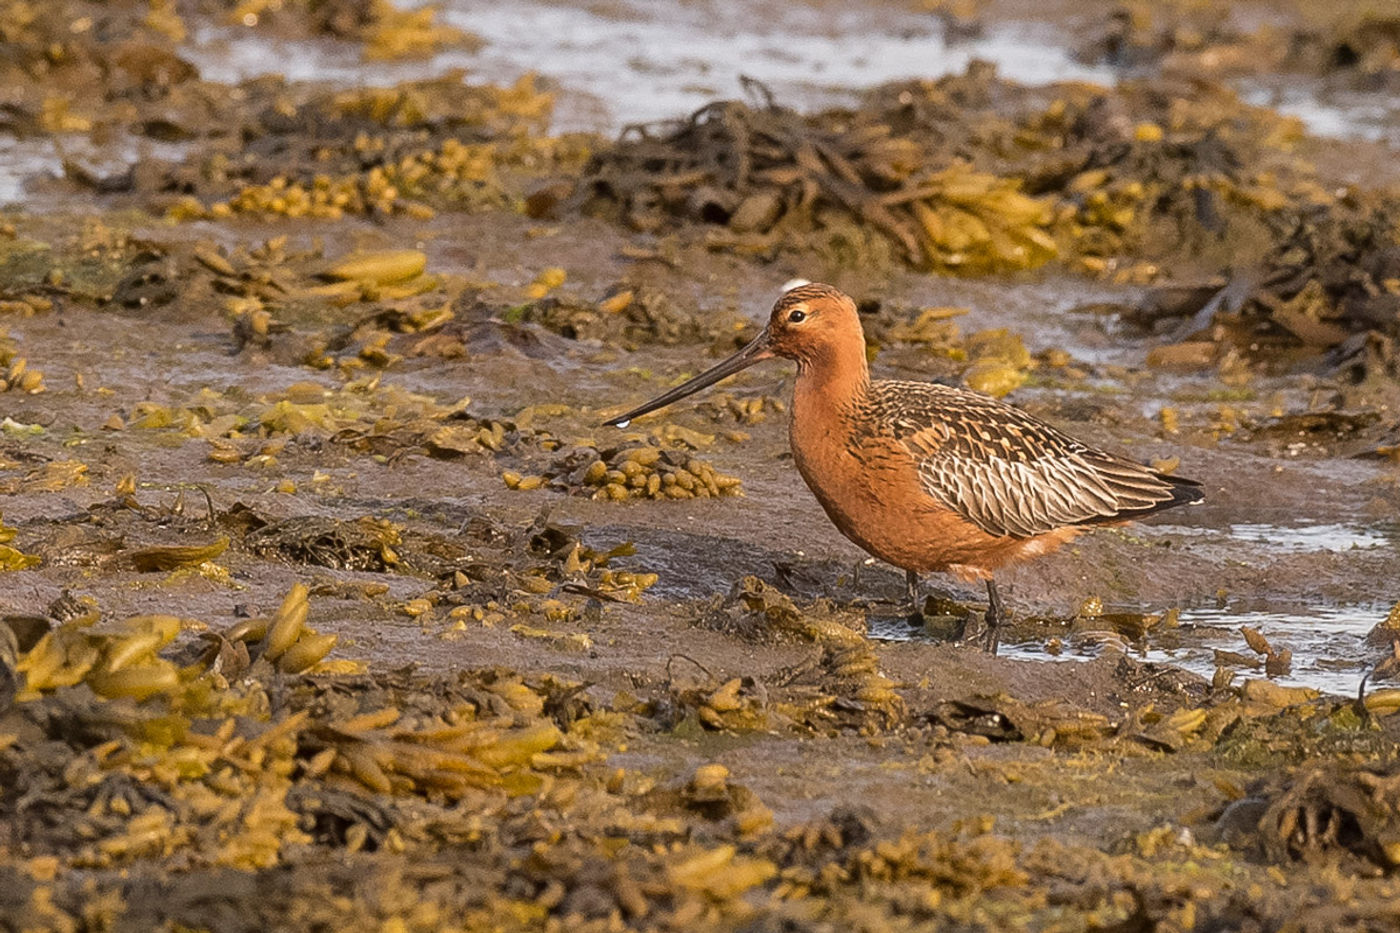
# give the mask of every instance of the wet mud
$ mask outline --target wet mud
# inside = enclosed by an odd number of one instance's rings
[[[445,66],[510,61],[489,19],[475,35],[461,6],[400,10],[387,3],[0,3],[0,134],[14,156],[43,153],[0,212],[0,928],[19,930],[358,928],[389,930],[1394,929],[1400,860],[1397,360],[1400,260],[1393,167],[1383,142],[1326,140],[1256,97],[1248,82],[1330,82],[1354,94],[1385,94],[1396,54],[1383,18],[1276,2],[1221,17],[1196,4],[1104,4],[1105,17],[1003,4],[926,4],[915,12],[947,38],[1041,17],[1075,59],[1118,83],[1028,83],[984,65],[825,96],[777,82],[624,132],[559,132],[586,88],[517,72],[497,82]],[[857,298],[876,375],[962,383],[1009,400],[1081,437],[1204,482],[1204,505],[1101,531],[1001,577],[1013,620],[995,658],[955,640],[986,609],[980,589],[927,579],[920,626],[907,621],[903,575],[870,560],[832,528],[797,476],[786,445],[790,370],[774,363],[621,430],[600,425],[751,340],[783,281],[829,280]],[[240,73],[240,43],[334,55],[334,81]]]

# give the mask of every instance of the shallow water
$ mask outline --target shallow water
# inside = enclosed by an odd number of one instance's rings
[[[1355,92],[1330,92],[1315,81],[1299,79],[1297,83],[1284,86],[1245,81],[1240,88],[1243,99],[1252,104],[1271,108],[1282,114],[1297,117],[1312,134],[1323,137],[1364,140],[1384,143],[1392,147],[1400,146],[1400,105],[1386,95]]]
[[[185,144],[165,142],[129,135],[96,143],[83,134],[73,134],[57,137],[16,138],[0,133],[0,206],[24,202],[29,209],[43,209],[46,198],[29,196],[28,185],[32,180],[63,177],[65,160],[73,160],[98,177],[118,176],[129,167],[146,158],[179,159],[185,150]]]
[[[1157,522],[1140,530],[1148,537],[1164,534],[1179,535],[1201,539],[1212,544],[1238,544],[1248,546],[1251,552],[1298,553],[1368,549],[1390,546],[1396,544],[1397,528],[1392,524],[1310,523],[1287,525],[1258,522],[1233,523],[1222,529]]]
[[[1275,650],[1288,649],[1293,652],[1292,672],[1272,679],[1283,685],[1312,687],[1328,693],[1355,696],[1361,679],[1377,660],[1377,650],[1365,644],[1365,634],[1386,616],[1387,606],[1374,605],[1277,608],[1265,610],[1237,611],[1230,608],[1202,608],[1182,610],[1179,627],[1159,636],[1149,635],[1141,645],[1130,645],[1111,633],[1085,632],[1066,637],[1060,654],[1052,655],[1044,642],[1027,642],[1006,646],[1004,653],[1011,657],[1064,661],[1087,660],[1114,644],[1139,660],[1172,664],[1210,678],[1216,669],[1215,648],[1251,655],[1239,630],[1245,626],[1260,630]],[[1239,669],[1239,677],[1264,676],[1262,658],[1258,670]]]
[[[406,81],[426,79],[441,75],[455,68],[473,68],[478,56],[461,49],[446,50],[429,59],[386,62],[365,62],[358,44],[326,38],[295,42],[245,29],[226,26],[205,26],[194,31],[181,53],[198,67],[204,80],[233,83],[271,73],[280,74],[289,81],[306,81],[372,87],[388,87]],[[521,64],[509,78],[513,80],[531,66]]]
[[[354,45],[329,41],[299,42],[293,55],[287,42],[230,27],[197,31],[186,53],[208,79],[232,82],[276,70],[290,79],[385,85],[468,67],[473,78],[511,82],[527,71],[536,71],[562,85],[555,129],[614,132],[629,124],[684,116],[717,98],[742,96],[744,76],[764,83],[785,103],[808,107],[850,102],[861,89],[898,79],[933,78],[961,71],[974,59],[993,62],[1005,76],[1033,85],[1068,79],[1112,83],[1113,71],[1075,62],[1061,45],[1053,28],[1032,24],[997,25],[973,41],[948,42],[936,17],[908,10],[792,10],[782,5],[768,9],[776,18],[754,18],[750,7],[735,0],[713,0],[703,4],[615,3],[602,8],[531,2],[504,5],[468,0],[452,0],[442,5],[444,20],[487,41],[476,55],[453,49],[424,62],[362,64]]]
[[[1275,650],[1290,649],[1294,655],[1291,673],[1275,678],[1281,684],[1313,687],[1334,694],[1355,695],[1362,676],[1379,660],[1381,651],[1365,642],[1367,633],[1386,617],[1390,604],[1379,602],[1342,605],[1302,605],[1254,601],[1247,605],[1181,607],[1177,627],[1149,633],[1142,641],[1132,643],[1111,629],[1079,631],[1005,644],[1001,653],[1014,658],[1057,661],[1084,661],[1098,656],[1103,650],[1121,650],[1143,661],[1170,663],[1210,678],[1215,670],[1215,649],[1253,656],[1240,631],[1243,626],[1259,629]],[[1255,562],[1279,556],[1395,547],[1397,528],[1394,524],[1302,523],[1292,525],[1240,522],[1220,528],[1158,523],[1140,526],[1131,532],[1148,538],[1166,536],[1187,538],[1191,547],[1236,552],[1235,560]],[[924,630],[912,628],[899,619],[872,621],[871,636],[883,640],[921,640],[930,637]],[[1240,676],[1264,676],[1262,657],[1257,671],[1241,669]],[[1141,611],[1155,613],[1171,607],[1141,607]]]
[[[530,67],[605,102],[596,112],[564,111],[559,120],[567,128],[609,130],[626,124],[683,116],[716,98],[742,95],[741,75],[764,83],[785,103],[807,106],[849,102],[859,89],[905,78],[932,78],[963,71],[973,59],[993,62],[1006,77],[1035,85],[1061,80],[1113,81],[1111,70],[1076,63],[1055,39],[1054,29],[1025,24],[991,28],[974,40],[950,43],[934,15],[906,10],[813,10],[777,5],[767,8],[773,18],[759,19],[745,14],[748,5],[732,0],[693,4],[620,3],[607,5],[606,11],[538,2],[501,5],[467,0],[450,0],[445,12],[448,21],[489,41],[474,67],[488,75],[510,76]]]
[[[19,202],[23,199],[27,179],[37,176],[60,174],[62,159],[55,153],[51,141],[44,139],[19,139],[0,133],[0,205]]]
[[[1016,659],[1057,662],[1083,662],[1100,656],[1104,651],[1120,651],[1140,661],[1172,664],[1210,679],[1216,670],[1216,649],[1253,657],[1240,631],[1245,626],[1259,630],[1275,650],[1291,649],[1293,658],[1291,673],[1271,678],[1282,685],[1312,687],[1327,693],[1354,697],[1363,676],[1379,661],[1380,650],[1365,643],[1365,635],[1387,615],[1388,607],[1382,603],[1345,606],[1276,607],[1246,610],[1210,607],[1182,609],[1177,626],[1133,643],[1110,629],[1097,630],[1090,628],[1051,637],[1003,643],[999,654]],[[925,631],[894,617],[871,621],[870,637],[886,641],[931,640]],[[1236,668],[1239,678],[1265,676],[1262,657],[1256,669]]]

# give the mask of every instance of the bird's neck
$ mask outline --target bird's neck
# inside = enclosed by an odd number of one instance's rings
[[[820,407],[851,411],[868,392],[870,380],[864,340],[856,341],[844,342],[836,346],[822,347],[810,356],[798,361],[798,374],[795,387],[794,408]]]

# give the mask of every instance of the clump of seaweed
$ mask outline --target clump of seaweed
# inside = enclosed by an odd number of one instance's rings
[[[167,210],[174,219],[219,218],[240,214],[269,219],[307,217],[328,219],[357,214],[431,217],[436,208],[504,207],[520,196],[507,176],[539,174],[582,163],[587,148],[582,138],[544,134],[553,98],[537,89],[531,76],[524,76],[513,87],[469,86],[454,78],[383,90],[316,95],[297,104],[283,103],[300,117],[289,122],[258,123],[253,140],[228,153],[212,144],[171,173],[199,193],[178,198]],[[276,171],[257,152],[270,147],[295,151],[278,159]]]
[[[0,393],[13,392],[36,395],[45,391],[46,387],[42,370],[30,365],[28,359],[20,354],[18,348],[3,330],[0,330]]]
[[[141,402],[131,409],[125,429],[172,433],[209,442],[209,460],[261,471],[273,467],[289,444],[334,443],[388,462],[414,454],[450,459],[471,455],[530,450],[556,451],[561,443],[544,429],[521,426],[514,420],[468,414],[469,398],[445,405],[430,397],[373,379],[335,390],[310,382],[295,383],[280,392],[254,397],[205,389],[188,406]]]
[[[760,106],[718,102],[680,123],[630,129],[612,148],[596,153],[582,180],[594,206],[614,205],[626,221],[645,230],[684,221],[726,225],[731,244],[800,243],[851,236],[851,228],[872,230],[887,239],[890,254],[919,269],[972,272],[1028,268],[1061,256],[1081,258],[1101,272],[1123,255],[1157,258],[1183,245],[1206,249],[1212,236],[1249,237],[1284,207],[1326,197],[1309,175],[1288,158],[1287,145],[1300,134],[1296,125],[1243,105],[1223,88],[1183,96],[1172,88],[1140,83],[1114,92],[1066,84],[1048,104],[1026,89],[998,79],[990,68],[976,65],[967,74],[933,81],[895,83],[872,92],[860,109],[803,116],[765,99]]]
[[[1326,185],[1296,151],[1304,133],[1298,121],[1249,105],[1224,86],[1175,76],[1124,83],[1113,90],[1068,84],[1038,92],[998,78],[988,65],[946,79],[889,84],[870,93],[859,108],[801,115],[759,93],[757,103],[716,102],[684,121],[631,129],[595,155],[580,179],[586,206],[648,231],[700,224],[711,243],[747,251],[815,248],[860,265],[889,258],[924,270],[974,272],[1027,268],[1056,258],[1088,272],[1128,281],[1155,281],[1183,254],[1196,266],[1245,282],[1240,294],[1182,330],[1181,339],[1210,325],[1257,358],[1279,349],[1313,355],[1326,351],[1364,375],[1393,358],[1398,243],[1393,196]]]
[[[1234,845],[1255,845],[1273,862],[1314,861],[1343,858],[1372,870],[1393,871],[1400,863],[1400,780],[1393,767],[1333,764],[1300,767],[1284,777],[1259,781],[1245,796],[1232,803],[1221,819]]]
[[[706,397],[694,406],[694,410],[720,425],[731,422],[747,426],[760,424],[768,420],[770,416],[782,416],[788,413],[788,404],[783,398],[767,394],[743,397],[728,393],[707,393]]]
[[[292,848],[311,842],[301,813],[313,809],[318,794],[387,794],[449,803],[482,791],[512,796],[540,793],[550,776],[595,759],[594,747],[569,740],[545,714],[545,698],[517,679],[488,673],[432,713],[395,707],[380,691],[355,684],[357,665],[322,661],[337,639],[308,627],[308,589],[298,583],[272,615],[242,621],[224,633],[176,616],[135,616],[113,627],[102,624],[95,609],[65,618],[36,639],[28,633],[13,668],[20,680],[14,706],[0,723],[1,751],[7,769],[37,753],[48,740],[68,749],[56,772],[41,764],[0,798],[0,812],[28,828],[28,839],[69,867],[102,868],[179,854],[187,867],[201,864],[256,868],[278,864]],[[84,816],[67,826],[45,828],[34,795],[52,783],[45,799],[79,804]],[[356,827],[342,824],[341,845],[384,844],[399,832],[383,825]],[[316,680],[277,681],[309,672],[318,677],[350,677],[340,689]],[[198,641],[177,638],[187,631],[199,631]]]
[[[0,519],[0,572],[30,569],[40,564],[43,560],[37,555],[29,554],[11,545],[19,531],[15,528],[4,524],[3,519]]]
[[[980,271],[1035,267],[1059,253],[1050,229],[1055,216],[1051,204],[1026,195],[1015,180],[983,172],[964,162],[952,161],[931,170],[932,153],[919,140],[896,132],[879,115],[864,113],[805,117],[768,99],[757,107],[734,101],[711,104],[683,121],[629,129],[612,148],[598,152],[585,169],[582,184],[596,206],[615,202],[623,218],[637,229],[654,230],[683,220],[722,225],[750,250],[760,243],[838,241],[849,228],[870,228],[887,239],[890,252],[910,265],[931,270]]]
[[[510,470],[502,475],[508,488],[529,490],[546,486],[597,499],[620,501],[633,498],[668,499],[710,498],[743,495],[740,478],[720,473],[704,460],[683,449],[648,446],[624,446],[615,448],[576,447],[563,453],[539,474],[526,476]]]
[[[1075,49],[1076,57],[1086,62],[1130,69],[1157,65],[1170,56],[1192,56],[1208,48],[1219,54],[1221,47],[1239,42],[1243,38],[1230,28],[1226,9],[1200,4],[1152,4],[1138,0],[1129,0],[1118,4],[1095,27],[1095,31]]]
[[[865,637],[866,621],[863,613],[842,609],[825,599],[801,606],[774,586],[750,575],[737,583],[731,593],[708,607],[697,624],[760,642],[795,640],[817,646],[817,653],[801,663],[783,670],[763,683],[750,678],[733,678],[720,684],[706,683],[678,694],[680,704],[694,708],[700,721],[708,728],[741,730],[763,728],[771,720],[818,732],[852,729],[877,732],[904,722],[908,711],[895,683],[881,672],[878,658]]]
[[[1357,88],[1374,91],[1392,90],[1397,87],[1396,71],[1400,69],[1400,19],[1390,10],[1362,7],[1358,10],[1343,9],[1327,23],[1311,28],[1304,26],[1291,34],[1287,64],[1319,73],[1345,76]]]
[[[48,631],[18,659],[14,671],[25,676],[17,700],[34,700],[59,688],[85,684],[100,697],[144,700],[160,695],[174,696],[190,689],[201,689],[195,683],[217,662],[223,660],[219,648],[226,642],[254,643],[261,655],[283,672],[300,673],[321,661],[336,644],[336,635],[322,635],[306,627],[309,594],[303,585],[295,586],[274,615],[254,622],[240,623],[193,664],[182,667],[159,654],[169,644],[188,626],[182,618],[166,615],[135,616],[124,621],[115,632],[92,630],[99,617],[94,611],[79,615]],[[248,651],[243,649],[243,668],[248,665]]]
[[[332,2],[313,2],[301,0],[206,0],[202,5],[205,10],[222,14],[228,23],[244,28],[256,28],[286,36],[328,36],[362,44],[364,58],[369,61],[427,57],[446,48],[463,48],[474,51],[482,41],[471,34],[436,21],[441,10],[431,5],[403,11],[388,0],[336,0]]]

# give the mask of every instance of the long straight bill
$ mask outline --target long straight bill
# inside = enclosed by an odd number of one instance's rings
[[[733,355],[715,366],[656,398],[626,413],[607,420],[606,425],[625,428],[632,419],[664,407],[714,384],[727,377],[773,356],[768,347],[768,333],[766,329],[752,341]]]

